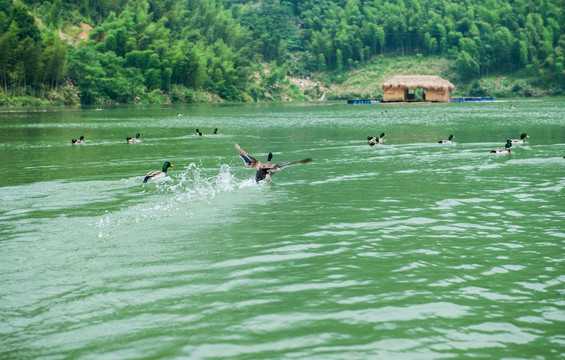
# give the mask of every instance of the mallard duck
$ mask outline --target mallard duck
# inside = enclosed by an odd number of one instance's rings
[[[444,144],[452,144],[452,140],[454,137],[453,135],[449,135],[448,140],[441,140],[437,143]]]
[[[73,139],[72,138],[71,143],[75,145],[78,144],[83,144],[84,142],[84,136],[81,135],[79,139],[77,140],[78,139]]]
[[[127,137],[126,136],[126,140],[128,144],[135,143],[139,143],[141,142],[140,138],[142,137],[140,133],[137,133],[135,138]]]
[[[269,153],[268,158],[266,163],[261,163],[257,160],[244,151],[236,142],[234,145],[245,164],[248,169],[256,169],[256,174],[255,178],[256,182],[263,181],[261,180],[271,181],[272,175],[279,170],[281,170],[284,168],[297,163],[306,163],[312,161],[311,157],[302,160],[280,164],[272,165],[271,162],[273,155],[272,153]]]
[[[202,133],[198,130],[200,129],[196,129],[195,134],[195,136],[202,136]]]
[[[530,138],[528,134],[527,133],[523,133],[520,135],[520,139],[511,139],[507,140],[510,141],[514,144],[524,144],[526,138]]]
[[[218,130],[218,128],[214,128],[214,130],[212,134],[213,135],[219,135]]]
[[[177,113],[176,116],[181,117],[184,115],[181,113]]]
[[[371,136],[367,137],[368,142],[369,140],[369,145],[372,146],[378,145],[382,144],[386,135],[385,133],[381,133],[379,137],[373,137]]]
[[[504,149],[496,149],[491,151],[491,153],[507,153],[509,154],[511,150],[510,149],[512,146],[512,141],[508,139]]]
[[[159,179],[164,178],[167,176],[167,171],[169,167],[175,167],[171,163],[167,161],[163,165],[162,171],[152,171],[147,174],[143,180],[143,184],[151,180],[152,181]]]

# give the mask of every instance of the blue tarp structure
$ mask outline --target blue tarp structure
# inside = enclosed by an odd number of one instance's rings
[[[490,102],[494,101],[494,97],[482,98],[484,97],[470,97],[468,98],[452,98],[452,102],[460,102],[458,103],[465,102]]]
[[[380,102],[377,100],[371,100],[365,99],[363,100],[347,100],[347,104],[377,104]]]

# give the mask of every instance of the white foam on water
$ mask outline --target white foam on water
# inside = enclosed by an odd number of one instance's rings
[[[112,228],[118,229],[127,225],[168,218],[191,217],[197,214],[204,214],[208,211],[214,211],[210,205],[217,197],[223,194],[235,193],[240,190],[255,187],[259,188],[267,186],[263,183],[257,183],[252,178],[242,181],[235,178],[229,165],[225,164],[221,165],[218,173],[210,176],[204,176],[202,167],[194,163],[190,163],[181,174],[171,174],[163,181],[141,185],[141,192],[139,201],[132,205],[104,215],[93,225],[99,229],[99,239],[107,236]],[[137,178],[127,180],[138,182]]]

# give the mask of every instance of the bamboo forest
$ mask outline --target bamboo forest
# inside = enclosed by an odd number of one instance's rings
[[[323,91],[332,94],[332,88],[348,86],[345,80],[359,74],[378,73],[380,77],[359,76],[360,81],[377,82],[384,76],[416,71],[434,68],[455,84],[461,95],[550,96],[563,95],[565,80],[565,0],[333,0],[269,0],[255,1],[233,0],[69,0],[23,1],[0,0],[0,105],[46,102],[57,104],[114,104],[234,101],[307,100],[318,99]],[[344,92],[325,98],[342,99],[351,96],[379,97],[379,89],[376,85],[369,93]],[[507,83],[507,91],[501,94],[487,84],[503,80]],[[293,79],[311,81],[314,86],[302,87]]]

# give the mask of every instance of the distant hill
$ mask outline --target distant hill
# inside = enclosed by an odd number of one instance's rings
[[[376,98],[380,96],[379,82],[385,77],[396,74],[439,74],[454,83],[461,95],[529,96],[563,95],[565,84],[565,0],[376,0],[368,2],[357,0],[270,0],[254,1],[232,0],[163,0],[76,2],[65,0],[13,2],[9,0],[0,0],[0,104],[30,104],[46,102],[69,104],[194,102],[199,101],[249,101],[343,99],[354,96]]]

